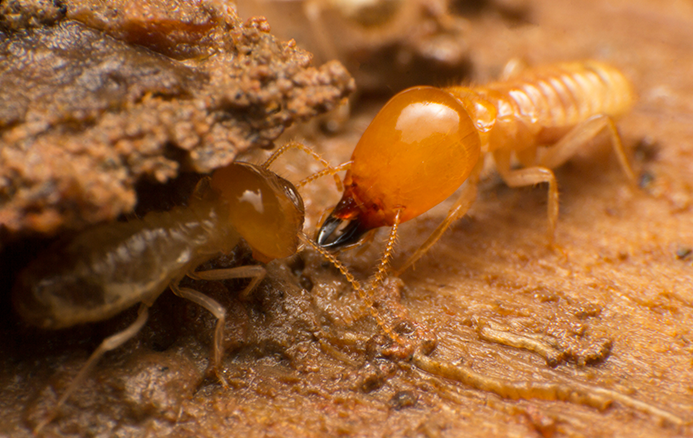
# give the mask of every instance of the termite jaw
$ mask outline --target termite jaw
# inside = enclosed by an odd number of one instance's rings
[[[357,244],[368,230],[364,229],[361,225],[360,221],[356,220],[349,221],[342,229],[340,234],[331,241],[328,240],[342,224],[346,221],[331,214],[325,221],[318,232],[316,240],[318,244],[324,248],[333,249],[341,248]]]

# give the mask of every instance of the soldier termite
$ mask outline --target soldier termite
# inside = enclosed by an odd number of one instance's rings
[[[420,257],[435,243],[454,220],[464,215],[475,200],[484,155],[491,153],[502,178],[511,188],[546,182],[549,186],[549,239],[553,241],[558,213],[558,193],[556,179],[551,169],[565,162],[587,143],[601,133],[607,134],[626,176],[633,184],[635,179],[613,119],[627,112],[636,101],[632,86],[620,71],[601,62],[586,61],[554,65],[522,72],[507,80],[483,86],[438,88],[418,87],[403,91],[391,99],[372,121],[353,152],[351,160],[338,168],[347,170],[344,195],[318,233],[317,244],[329,249],[358,243],[369,230],[384,226],[392,226],[385,250],[375,275],[362,293],[372,300],[386,284],[389,258],[392,252],[399,224],[418,216],[453,194],[466,180],[459,197],[443,222],[398,271],[403,271]],[[683,424],[682,419],[658,408],[607,389],[583,385],[509,381],[485,376],[464,366],[439,363],[431,359],[425,349],[417,348],[409,356],[412,363],[425,371],[510,398],[541,398],[570,401],[602,408],[615,401],[667,420],[673,424]],[[516,170],[510,166],[513,154],[524,167]],[[347,222],[346,227],[338,231],[343,222]],[[502,343],[509,345],[507,337]]]
[[[512,188],[547,182],[549,186],[548,202],[549,238],[553,242],[558,214],[558,190],[555,176],[551,170],[565,162],[590,140],[604,131],[608,134],[621,166],[632,183],[635,179],[613,119],[629,110],[636,98],[630,82],[617,69],[595,60],[560,64],[524,71],[507,80],[481,86],[436,88],[432,87],[414,87],[397,94],[378,113],[357,144],[350,161],[338,168],[349,168],[344,179],[345,190],[342,198],[320,229],[316,242],[327,248],[337,248],[357,243],[369,230],[384,226],[394,226],[419,216],[450,196],[466,181],[466,185],[443,221],[399,270],[399,274],[422,256],[440,237],[454,220],[465,215],[475,200],[485,154],[492,154],[501,178]],[[516,170],[511,167],[513,153],[524,167]],[[348,223],[336,238],[335,232],[344,222]]]

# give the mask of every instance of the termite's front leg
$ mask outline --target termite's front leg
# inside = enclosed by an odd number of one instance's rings
[[[207,310],[217,318],[213,343],[213,366],[222,385],[228,386],[221,372],[221,364],[223,353],[223,345],[226,309],[216,301],[210,297],[194,289],[179,286],[177,282],[173,282],[170,286],[174,294],[191,301],[199,305]],[[256,265],[242,266],[232,268],[193,272],[188,273],[189,277],[198,280],[215,281],[239,278],[252,278],[249,284],[241,293],[241,299],[246,298],[250,293],[265,276],[266,272],[264,267]]]
[[[396,277],[400,275],[411,266],[431,248],[441,237],[454,221],[461,218],[466,214],[473,204],[477,197],[478,185],[479,176],[483,167],[483,159],[479,161],[466,182],[458,198],[448,212],[445,218],[431,234],[427,239],[408,259],[395,273]]]
[[[226,310],[222,305],[210,297],[196,290],[185,287],[180,287],[177,281],[170,285],[171,290],[178,296],[193,302],[204,308],[214,315],[217,319],[213,343],[213,366],[220,381],[224,387],[228,386],[221,372],[221,364],[223,352],[223,344]]]

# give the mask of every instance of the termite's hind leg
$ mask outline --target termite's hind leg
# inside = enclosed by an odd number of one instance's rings
[[[539,165],[549,168],[555,168],[561,165],[577,153],[580,148],[604,131],[608,134],[611,143],[620,165],[632,185],[636,186],[636,179],[625,150],[619,133],[615,124],[611,117],[604,115],[596,115],[575,126],[564,137],[551,147],[544,150],[538,158]]]
[[[178,282],[174,282],[169,286],[175,295],[193,302],[204,308],[214,315],[217,320],[214,336],[213,345],[213,361],[212,365],[220,381],[225,388],[228,385],[222,374],[221,363],[222,362],[224,333],[226,309],[214,299],[196,290],[189,288],[179,286]]]
[[[552,247],[555,239],[555,232],[559,210],[559,204],[557,182],[554,173],[549,169],[545,167],[533,167],[511,170],[511,152],[506,149],[500,149],[493,153],[494,159],[500,176],[509,187],[522,187],[529,186],[545,182],[549,184],[548,197],[548,222],[549,220],[548,238]]]
[[[477,197],[479,175],[483,167],[483,160],[479,160],[475,168],[464,186],[460,195],[448,212],[444,220],[431,234],[427,239],[407,260],[395,273],[395,276],[399,276],[412,265],[430,249],[435,244],[454,221],[464,216],[472,206]]]
[[[84,380],[92,368],[101,358],[106,353],[119,347],[132,338],[141,330],[148,318],[148,306],[142,303],[139,308],[138,315],[135,321],[129,326],[123,330],[105,339],[90,356],[87,361],[82,367],[75,378],[70,383],[65,391],[58,400],[56,404],[51,410],[48,416],[37,425],[34,430],[34,435],[36,435],[59,414],[60,409]]]
[[[189,277],[197,280],[214,281],[242,278],[251,278],[250,282],[240,294],[241,299],[246,299],[259,283],[266,275],[266,269],[258,265],[249,265],[247,266],[240,266],[232,268],[222,269],[216,269],[205,271],[195,271],[187,273]]]

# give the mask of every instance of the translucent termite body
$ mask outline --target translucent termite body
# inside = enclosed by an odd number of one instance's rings
[[[631,181],[635,179],[613,119],[627,112],[635,103],[635,94],[629,81],[615,68],[599,61],[586,61],[560,64],[508,74],[508,79],[482,86],[434,88],[426,86],[410,88],[394,96],[380,111],[363,134],[351,157],[344,180],[345,189],[342,198],[318,231],[317,243],[327,248],[338,248],[355,244],[370,230],[408,221],[427,211],[450,196],[467,180],[465,187],[443,222],[399,270],[400,273],[423,255],[438,239],[452,222],[466,213],[475,200],[484,154],[492,154],[501,177],[511,188],[547,182],[549,186],[548,204],[549,240],[553,240],[558,213],[558,188],[552,169],[565,162],[590,140],[602,132],[607,132],[622,167]],[[519,169],[511,168],[513,154],[524,167]],[[340,234],[333,238],[336,229],[346,222]]]
[[[302,199],[293,184],[267,169],[268,161],[263,167],[237,161],[217,170],[199,185],[186,207],[180,206],[166,212],[151,212],[142,219],[100,225],[85,231],[68,241],[60,241],[41,254],[19,274],[12,296],[14,307],[26,322],[45,329],[58,329],[107,319],[136,304],[141,303],[139,317],[128,328],[104,340],[87,362],[59,400],[50,416],[36,427],[35,432],[50,422],[88,371],[104,353],[118,347],[135,335],[146,322],[149,306],[169,287],[177,295],[195,302],[210,311],[217,319],[214,341],[213,364],[223,384],[219,368],[223,350],[223,332],[226,310],[211,298],[195,290],[179,286],[179,282],[187,275],[197,279],[212,280],[251,277],[252,281],[244,292],[248,292],[266,275],[263,266],[248,266],[199,272],[192,272],[196,267],[222,253],[230,253],[243,237],[253,251],[253,257],[263,263],[292,255],[297,251],[304,220],[304,207]]]
[[[58,329],[106,319],[140,302],[150,305],[170,284],[176,284],[192,270],[220,253],[229,253],[243,237],[253,249],[255,258],[263,262],[292,255],[298,247],[298,234],[303,224],[303,202],[293,185],[270,171],[254,165],[236,162],[216,171],[209,182],[210,193],[201,199],[193,196],[187,207],[177,207],[170,211],[149,213],[141,220],[104,224],[83,232],[68,242],[55,245],[33,262],[20,275],[13,294],[15,308],[24,320],[41,328]]]

